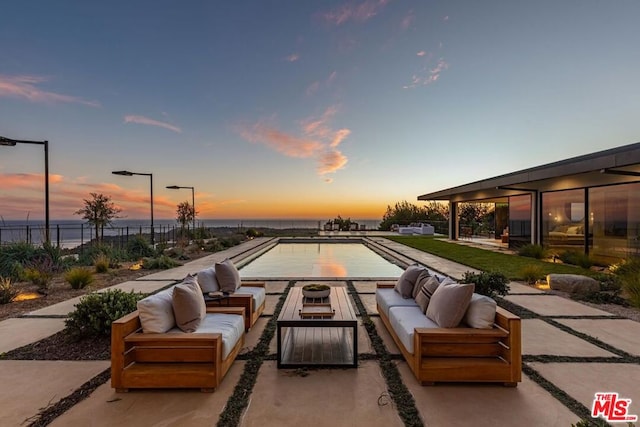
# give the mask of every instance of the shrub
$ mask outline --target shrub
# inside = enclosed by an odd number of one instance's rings
[[[21,292],[12,286],[11,279],[0,276],[0,304],[6,304],[12,302],[15,297]]]
[[[544,272],[541,266],[529,264],[521,268],[520,273],[521,277],[529,284],[534,284],[540,279],[544,278]]]
[[[546,257],[546,250],[542,245],[526,244],[528,245],[521,246],[518,250],[518,255],[538,259],[542,259]]]
[[[83,289],[93,281],[93,272],[85,268],[81,267],[77,267],[68,271],[64,276],[66,281],[70,284],[73,289]]]
[[[622,288],[629,298],[631,304],[636,307],[640,308],[640,259],[636,258],[626,260],[614,269],[614,273],[618,278]]]
[[[9,245],[0,245],[0,275],[16,279],[19,277],[23,265],[35,256],[36,250],[33,245],[26,243],[10,243]]]
[[[104,253],[101,253],[96,256],[94,263],[95,273],[104,273],[108,272],[110,265],[110,260],[108,256]]]
[[[148,258],[143,258],[142,267],[145,269],[168,269],[176,267],[181,265],[179,262],[165,255],[162,255],[156,258],[146,257]]]
[[[473,273],[468,271],[464,273],[463,283],[474,283],[476,293],[494,298],[497,296],[503,296],[507,294],[509,290],[508,281],[507,277],[504,274],[495,272],[489,272]]]
[[[111,325],[113,321],[136,310],[137,301],[141,299],[144,295],[140,293],[129,292],[129,293],[116,289],[107,291],[100,293],[92,293],[84,296],[76,306],[76,308],[64,322],[69,332],[79,337],[98,336],[109,336],[111,333]]]
[[[204,250],[208,252],[215,252],[222,251],[224,248],[222,244],[217,239],[214,239],[207,241],[204,246]]]
[[[135,237],[127,242],[126,249],[127,254],[130,260],[137,260],[144,257],[152,257],[156,255],[156,253],[152,246],[149,244],[145,238],[137,234]]]
[[[40,256],[29,262],[27,267],[24,269],[23,274],[24,279],[30,281],[40,289],[45,290],[48,288],[49,284],[52,279],[54,274],[58,269],[51,258],[45,255],[46,256]]]
[[[592,262],[587,254],[577,251],[571,250],[560,252],[559,256],[560,260],[564,263],[569,264],[580,266],[587,269],[592,266]]]
[[[125,251],[120,250],[107,245],[93,245],[83,249],[78,258],[78,263],[81,265],[94,265],[96,259],[101,255],[105,255],[109,261],[109,267],[114,268],[118,268],[118,262],[127,259],[127,255]]]

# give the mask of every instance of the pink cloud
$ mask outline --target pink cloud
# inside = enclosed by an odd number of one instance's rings
[[[307,158],[312,156],[323,146],[320,142],[309,139],[295,137],[270,126],[260,123],[258,123],[250,127],[245,127],[241,129],[240,134],[249,141],[255,143],[261,143],[289,157]]]
[[[427,52],[423,50],[418,52],[417,51],[416,55],[421,57],[426,55],[427,53]]]
[[[98,108],[101,104],[96,101],[88,101],[78,97],[51,92],[40,89],[38,85],[47,81],[44,77],[24,75],[12,76],[0,75],[0,97],[9,97],[21,99],[26,99],[29,101],[39,103],[73,103],[85,105]]]
[[[320,155],[318,162],[319,164],[317,170],[319,175],[325,175],[330,173],[334,173],[338,170],[344,168],[348,161],[347,157],[343,155],[340,151],[336,150],[329,150]]]
[[[159,121],[141,116],[133,115],[128,115],[124,117],[124,123],[133,123],[154,126],[161,127],[172,131],[178,133],[182,132],[181,128],[175,126],[168,123]]]
[[[329,146],[334,148],[341,144],[341,142],[349,136],[351,132],[349,129],[339,129],[335,134]]]
[[[415,88],[421,86],[426,86],[436,82],[439,78],[442,72],[449,68],[449,64],[441,58],[438,61],[435,67],[430,69],[426,69],[422,74],[416,74],[412,76],[412,80],[410,84],[403,86],[404,90],[405,89]]]
[[[274,125],[270,125],[260,122],[250,126],[246,125],[239,126],[238,133],[245,139],[251,142],[262,144],[289,157],[302,158],[314,158],[317,162],[317,173],[322,176],[329,173],[333,173],[343,168],[347,164],[348,160],[346,156],[336,149],[350,134],[350,130],[345,128],[335,131],[329,126],[329,122],[337,112],[337,108],[332,106],[326,109],[320,117],[310,117],[300,122],[301,136],[294,135],[281,131]]]
[[[285,58],[286,61],[291,62],[296,62],[300,58],[299,54],[295,53],[293,53],[289,55]]]
[[[366,0],[359,3],[352,2],[335,8],[321,15],[324,20],[330,24],[338,26],[346,23],[350,21],[358,22],[360,23],[365,22],[378,14],[381,9],[390,1],[388,0]]]

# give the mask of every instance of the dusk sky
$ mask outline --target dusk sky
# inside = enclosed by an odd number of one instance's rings
[[[113,175],[114,170],[153,173],[155,218],[172,219],[178,203],[191,200],[190,190],[166,190],[167,185],[194,186],[199,219],[314,218],[381,219],[387,206],[405,200],[420,205],[419,195],[542,164],[640,141],[640,0],[443,1],[406,0],[306,1],[95,1],[3,0],[0,17],[0,136],[16,139],[49,141],[51,219],[81,219],[73,214],[93,192],[110,196],[128,219],[146,219],[149,214],[149,177]],[[0,216],[7,221],[44,218],[43,147],[21,144],[14,147],[0,146]]]

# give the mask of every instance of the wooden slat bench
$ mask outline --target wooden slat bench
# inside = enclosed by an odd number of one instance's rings
[[[142,332],[138,310],[117,320],[112,323],[111,350],[111,385],[118,392],[125,392],[132,388],[199,388],[203,391],[212,392],[218,386],[236,358],[244,342],[244,333],[225,359],[222,358],[222,333],[168,333],[146,334]],[[207,313],[226,313],[244,316],[244,307],[216,307],[207,309]]]
[[[437,382],[497,382],[514,387],[521,381],[521,318],[497,306],[493,329],[479,329],[467,327],[451,328],[415,328],[413,338],[414,352],[410,354],[392,328],[389,318],[378,305],[378,312],[382,321],[392,337],[418,381],[423,385],[432,385]],[[378,288],[393,287],[393,285],[379,283]]]

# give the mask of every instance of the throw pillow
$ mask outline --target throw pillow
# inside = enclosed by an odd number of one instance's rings
[[[233,263],[230,259],[227,259],[222,262],[215,264],[215,271],[216,275],[220,288],[224,292],[233,293],[236,289],[240,287],[241,283],[239,272]]]
[[[396,292],[400,293],[403,298],[407,299],[412,297],[413,292],[413,288],[420,273],[425,270],[425,268],[417,265],[411,265],[402,273],[395,285],[394,288]]]
[[[177,326],[184,332],[195,332],[206,314],[206,305],[200,288],[195,281],[187,281],[179,284],[174,287],[173,298],[172,304]]]
[[[142,329],[144,333],[164,333],[171,329],[175,326],[175,319],[172,305],[173,291],[173,287],[148,296],[137,302],[137,307]]]
[[[426,280],[422,281],[422,285],[417,294],[415,298],[416,302],[421,309],[424,314],[427,309],[431,299],[434,293],[440,285],[439,281],[434,277],[428,277]]]
[[[197,273],[197,279],[203,293],[215,292],[220,290],[220,287],[216,277],[215,271],[215,267],[213,266],[202,270]]]
[[[466,324],[473,328],[490,329],[493,327],[497,306],[496,301],[491,298],[490,297],[474,293],[472,296],[470,303],[463,320]]]
[[[450,328],[457,327],[462,320],[469,305],[475,286],[474,284],[453,284],[441,285],[435,291],[427,307],[426,316],[438,324],[438,326],[445,328]]]
[[[419,275],[416,280],[412,293],[412,298],[415,299],[421,288],[424,284],[431,276],[428,270],[424,269]]]

